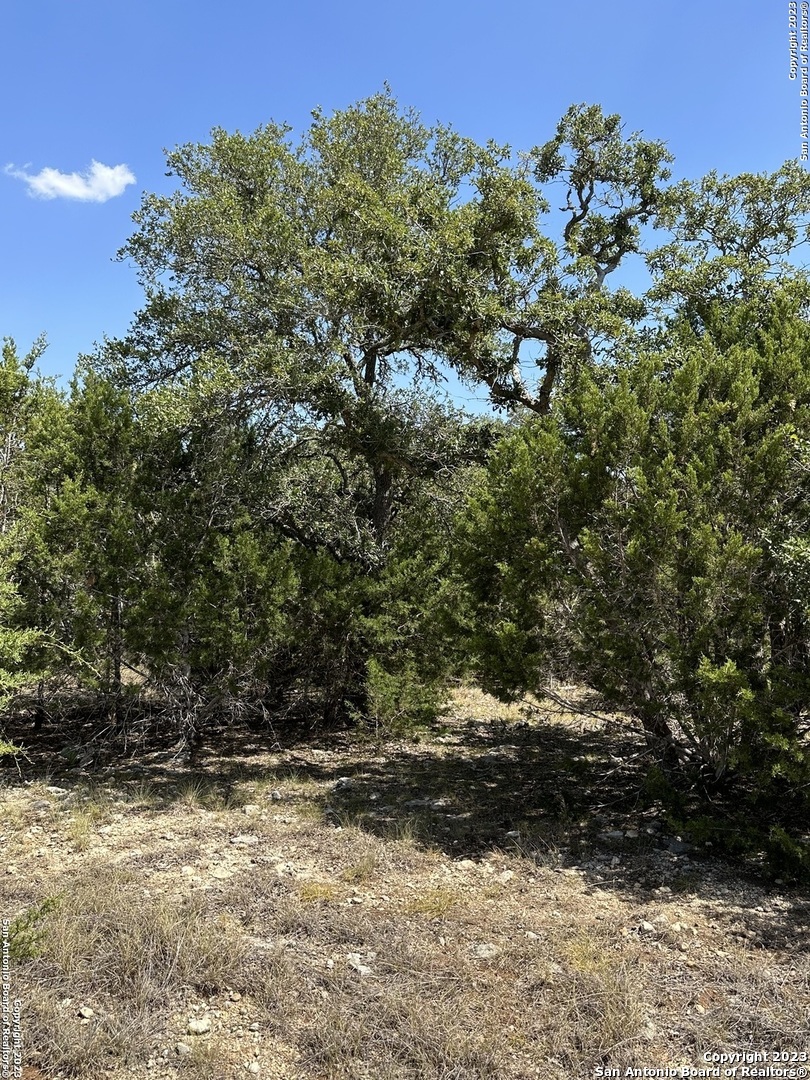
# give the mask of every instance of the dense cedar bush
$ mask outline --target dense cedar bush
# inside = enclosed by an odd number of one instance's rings
[[[457,566],[472,599],[475,650],[483,683],[503,695],[538,689],[552,676],[579,679],[637,718],[664,763],[698,770],[706,784],[731,781],[761,798],[806,800],[810,770],[807,737],[810,714],[810,391],[810,339],[800,296],[785,295],[764,306],[752,303],[711,308],[697,326],[675,324],[663,345],[639,350],[609,367],[584,369],[570,379],[550,417],[526,423],[502,442],[458,527]]]
[[[448,547],[450,511],[439,499],[453,495],[447,482],[423,488],[397,516],[385,560],[376,565],[336,558],[327,547],[295,541],[264,514],[280,488],[276,471],[267,468],[251,419],[205,415],[172,427],[162,403],[140,398],[87,370],[64,395],[30,377],[9,347],[0,375],[15,397],[15,428],[8,422],[8,447],[25,414],[26,425],[5,468],[3,623],[0,651],[2,693],[47,715],[76,692],[117,726],[151,702],[165,708],[190,736],[207,724],[230,719],[316,717],[331,721],[365,714],[369,671],[388,701],[375,720],[398,714],[397,696],[432,703],[452,652],[432,612]]]

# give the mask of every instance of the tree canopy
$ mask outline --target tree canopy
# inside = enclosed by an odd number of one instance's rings
[[[146,295],[128,333],[84,360],[68,393],[48,385],[8,346],[0,370],[0,613],[0,691],[16,709],[34,694],[40,718],[79,692],[115,731],[126,727],[131,711],[162,709],[189,734],[222,716],[272,723],[297,713],[329,721],[431,714],[448,676],[473,673],[502,695],[538,689],[550,674],[572,673],[636,716],[666,767],[741,778],[762,793],[783,780],[804,791],[808,706],[807,541],[807,274],[795,264],[810,223],[810,178],[796,161],[773,174],[672,181],[670,152],[594,105],[572,105],[549,140],[519,153],[490,141],[483,146],[443,125],[429,126],[385,91],[329,116],[317,110],[303,135],[273,122],[248,135],[215,129],[207,143],[181,146],[167,156],[173,192],[146,195],[119,258],[135,265]],[[488,393],[491,411],[471,416],[447,392],[451,378]]]

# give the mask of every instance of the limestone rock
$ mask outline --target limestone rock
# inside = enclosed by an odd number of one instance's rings
[[[358,953],[350,953],[347,958],[349,966],[356,971],[362,976],[368,976],[374,973],[372,968],[366,964],[364,964],[362,954]]]
[[[189,1021],[187,1028],[187,1034],[200,1035],[210,1032],[211,1028],[211,1019],[208,1017],[203,1017],[198,1019],[196,1018]]]
[[[500,951],[497,946],[491,943],[481,943],[472,947],[472,955],[479,959],[491,959],[498,955]]]

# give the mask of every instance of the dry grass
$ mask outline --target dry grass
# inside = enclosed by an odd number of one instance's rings
[[[28,1039],[36,1044],[48,1065],[78,1076],[92,1076],[112,1058],[142,1054],[154,1027],[154,1018],[172,995],[187,985],[206,992],[241,978],[248,945],[228,912],[210,912],[199,897],[178,902],[148,895],[134,874],[93,864],[74,876],[38,924],[39,934],[28,962],[19,969],[25,1002]],[[93,1008],[93,1017],[81,1018],[79,1008]]]
[[[288,750],[209,756],[184,773],[171,755],[151,758],[147,774],[96,785],[63,777],[63,793],[39,782],[1,787],[2,829],[14,854],[15,872],[6,877],[7,915],[15,917],[14,987],[23,1000],[27,1060],[47,1079],[228,1080],[253,1074],[276,1080],[580,1080],[603,1068],[698,1066],[702,1052],[764,1049],[804,1050],[809,1038],[808,904],[801,894],[743,879],[719,863],[669,854],[658,831],[644,829],[661,814],[641,800],[632,774],[616,776],[617,740],[540,706],[507,708],[467,691],[434,736],[382,744],[300,744]],[[196,1034],[188,1024],[202,1019],[210,1026]]]

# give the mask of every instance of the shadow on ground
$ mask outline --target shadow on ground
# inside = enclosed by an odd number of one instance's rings
[[[304,803],[333,828],[356,827],[382,839],[407,839],[457,860],[479,860],[499,851],[562,874],[578,874],[591,889],[620,892],[643,905],[658,894],[728,901],[732,891],[742,897],[726,914],[729,931],[770,948],[810,948],[810,907],[799,892],[787,892],[781,882],[772,885],[754,863],[732,866],[673,832],[654,785],[649,752],[637,735],[591,724],[562,723],[559,716],[537,713],[530,721],[449,720],[430,731],[388,741],[346,732],[251,732],[237,728],[210,733],[191,750],[169,733],[144,729],[125,745],[101,741],[88,723],[42,731],[6,731],[26,752],[15,764],[6,758],[3,771],[8,784],[25,784],[37,778],[76,789],[102,786],[125,795],[148,785],[152,806],[132,806],[132,813],[158,812],[182,798],[190,783],[198,785],[199,802],[220,808],[238,804],[237,793],[252,783],[278,784],[276,809],[294,809]],[[779,911],[761,908],[752,898],[770,892],[791,896]]]

